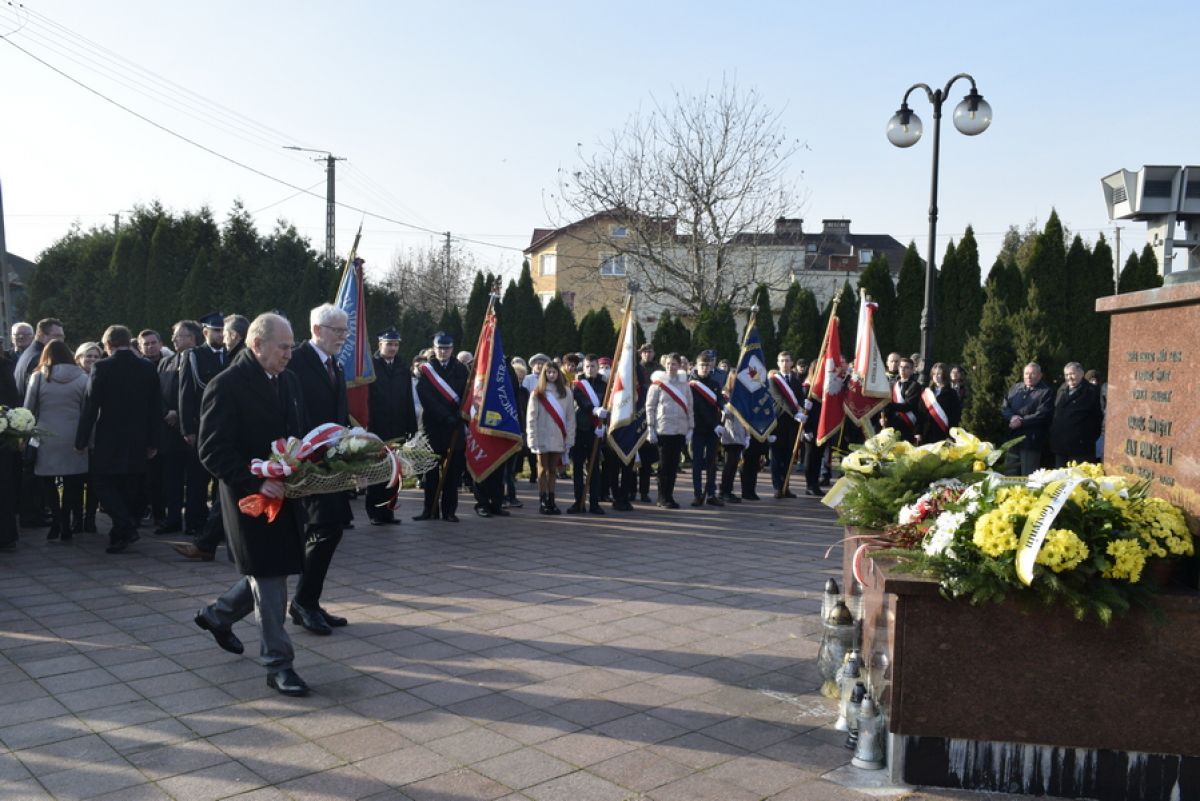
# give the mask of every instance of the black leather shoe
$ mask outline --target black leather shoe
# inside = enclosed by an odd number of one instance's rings
[[[621,500],[613,501],[613,509],[616,511],[620,511],[624,512],[633,511],[634,507],[627,501]]]
[[[153,533],[156,535],[163,535],[177,533],[183,531],[181,523],[172,523],[168,522],[160,525],[155,528]]]
[[[702,507],[705,501],[703,496],[695,496],[691,502],[689,506],[696,507]]]
[[[332,629],[321,614],[304,608],[293,602],[289,605],[289,614],[294,624],[299,625],[313,634],[324,636],[332,635]]]
[[[638,500],[643,503],[651,503],[652,501],[648,494],[643,493],[639,496]]]
[[[419,521],[430,520],[434,516],[429,512],[423,512],[420,514],[412,517],[413,521]]]
[[[727,504],[738,504],[742,502],[742,499],[736,495],[731,493],[721,495],[721,499]]]
[[[448,513],[444,515],[442,519],[446,522],[456,523],[459,522],[459,518],[453,513]]]
[[[213,625],[204,615],[203,609],[194,616],[194,623],[200,628],[211,633],[218,646],[231,653],[240,654],[244,653],[244,645],[236,635],[229,629],[221,629]]]
[[[523,503],[519,501],[519,499],[514,496],[507,499],[507,503],[509,507],[514,508],[523,508]]]
[[[577,501],[566,509],[566,514],[581,514],[585,512],[585,508],[582,502]]]
[[[502,507],[497,506],[489,509],[490,513],[494,516],[507,517],[512,514]]]
[[[308,695],[309,687],[299,675],[291,668],[287,668],[269,673],[267,677],[267,685],[284,695],[300,697]]]
[[[746,501],[756,501],[760,500],[760,496],[753,492],[743,492],[742,499]]]
[[[126,539],[112,541],[105,551],[108,554],[118,554],[124,552],[132,541],[132,540]]]
[[[486,508],[481,506],[475,506],[475,512],[479,517],[484,518],[490,518],[492,515],[490,511]]]
[[[721,507],[725,506],[725,502],[721,498],[714,496],[707,498],[706,503],[709,505],[714,506]]]
[[[330,627],[345,627],[348,623],[346,618],[332,614],[323,608],[319,608],[319,612],[321,616]]]
[[[588,511],[590,514],[603,515],[606,513],[605,512],[599,503],[591,503],[589,506]]]
[[[810,488],[812,487],[806,489],[806,495],[818,497],[822,497],[825,493],[818,488]]]

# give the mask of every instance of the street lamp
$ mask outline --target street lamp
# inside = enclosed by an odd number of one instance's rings
[[[914,84],[904,94],[900,108],[889,121],[886,132],[888,140],[897,147],[909,148],[919,140],[923,132],[921,120],[910,108],[907,103],[910,93],[919,88],[924,90],[934,110],[931,192],[929,215],[928,255],[925,277],[924,308],[922,314],[920,352],[922,363],[921,373],[927,377],[931,364],[935,323],[934,299],[936,230],[938,211],[937,205],[940,139],[940,125],[943,103],[954,83],[961,79],[967,79],[971,85],[970,91],[954,110],[953,119],[955,127],[962,133],[969,136],[978,135],[988,128],[992,119],[991,107],[978,92],[973,77],[965,73],[959,73],[951,78],[943,89],[935,90],[923,83]]]

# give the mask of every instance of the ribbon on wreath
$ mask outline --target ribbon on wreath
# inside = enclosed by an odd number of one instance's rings
[[[248,469],[252,475],[265,479],[284,479],[295,474],[301,462],[312,461],[323,449],[337,444],[348,432],[348,428],[332,423],[327,423],[316,427],[302,438],[290,437],[276,439],[271,445],[271,455],[266,459],[253,458]],[[268,524],[274,522],[282,507],[283,498],[270,498],[260,493],[255,493],[238,500],[239,510],[251,517],[266,515]]]

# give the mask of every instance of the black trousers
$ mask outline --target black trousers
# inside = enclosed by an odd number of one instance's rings
[[[396,507],[398,492],[398,487],[389,487],[385,482],[368,486],[365,494],[366,498],[365,502],[367,515],[370,520],[387,521],[393,521],[395,517],[394,511]]]
[[[19,452],[16,456],[16,470],[15,477],[16,491],[15,496],[18,507],[21,527],[36,528],[43,524],[45,508],[38,478],[34,473],[32,463],[24,462]]]
[[[806,489],[819,492],[821,472],[824,460],[829,447],[829,440],[821,445],[816,445],[815,440],[809,443],[806,465]]]
[[[186,531],[193,533],[200,532],[204,527],[209,514],[208,502],[211,477],[201,463],[195,449],[185,447],[162,454],[164,466],[165,523],[182,526]]]
[[[13,546],[18,540],[17,520],[19,489],[18,484],[20,473],[20,453],[8,450],[0,450],[0,546]]]
[[[443,517],[455,513],[458,505],[458,491],[465,468],[465,453],[461,445],[453,451],[446,468],[446,475],[440,499],[440,510]],[[424,474],[423,484],[424,494],[424,514],[432,514],[438,500],[436,497],[442,463],[440,460],[438,465]],[[445,454],[442,455],[444,461]]]
[[[686,435],[674,435],[660,434],[657,439],[660,450],[660,458],[658,474],[658,492],[659,500],[674,500],[673,494],[680,463],[680,458],[686,443]]]
[[[758,476],[762,467],[762,461],[768,449],[768,444],[751,438],[750,444],[743,451],[741,474],[741,486],[743,495],[748,494],[757,494],[757,486]]]
[[[148,507],[155,523],[162,523],[166,518],[165,506],[166,499],[165,460],[162,454],[156,454],[152,459],[148,460],[143,485],[143,501],[139,506],[139,511],[143,511]]]
[[[640,459],[640,464],[638,468],[638,490],[641,496],[649,495],[650,479],[654,464],[660,461],[660,446],[646,442],[641,447],[638,452]]]
[[[62,476],[63,485],[61,503],[57,483],[57,478],[53,476],[40,476],[44,504],[51,510],[54,525],[63,534],[69,536],[71,529],[71,518],[79,519],[83,513],[83,490],[84,474]]]
[[[297,605],[309,610],[314,610],[318,608],[325,580],[335,551],[343,535],[342,525],[336,524],[311,524],[306,527],[307,538],[305,548],[303,571],[297,584],[294,600]]]
[[[575,503],[599,503],[602,493],[602,479],[604,472],[602,454],[598,453],[590,477],[584,475],[591,466],[590,462],[596,437],[590,429],[584,432],[577,429],[575,443],[570,452],[572,463],[574,497]],[[585,499],[585,482],[587,486],[587,494]]]
[[[795,444],[796,428],[794,422],[788,417],[789,425],[785,425],[781,422],[775,429],[776,441],[770,444],[771,466],[771,479],[773,488],[777,491],[782,489],[791,458],[792,451]]]
[[[738,467],[745,446],[738,444],[727,444],[723,446],[724,460],[721,473],[719,491],[721,495],[729,495],[733,494],[734,479],[738,472]]]
[[[483,480],[474,482],[473,491],[477,506],[495,513],[501,509],[501,505],[505,498],[506,484],[506,477],[508,462],[496,468]]]
[[[102,505],[112,522],[110,533],[110,544],[115,544],[129,540],[136,533],[137,523],[140,518],[139,499],[145,477],[143,473],[135,474],[92,474],[91,482]]]

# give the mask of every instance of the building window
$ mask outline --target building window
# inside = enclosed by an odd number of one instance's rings
[[[540,292],[539,297],[544,310],[553,299],[556,293],[550,292]]]
[[[540,275],[547,276],[556,274],[556,253],[543,254],[539,257],[540,269]]]
[[[818,244],[814,242],[806,243],[806,253],[816,253],[818,250]]]
[[[613,226],[610,230],[610,236],[613,238],[627,238],[629,234],[627,226]]]
[[[601,277],[622,277],[626,275],[626,256],[623,254],[612,254],[601,257],[600,270]]]
[[[859,261],[860,265],[869,264],[874,255],[874,251],[871,249],[861,249],[859,252]]]

